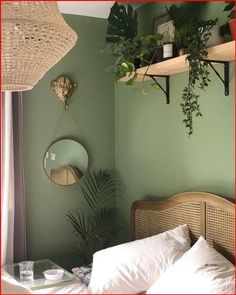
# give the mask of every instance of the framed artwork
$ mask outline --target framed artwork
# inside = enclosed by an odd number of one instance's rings
[[[172,41],[174,40],[174,36],[175,28],[172,21],[171,21],[169,16],[167,13],[155,18],[153,21],[153,33],[154,35],[158,33],[162,34],[163,36],[163,42]]]

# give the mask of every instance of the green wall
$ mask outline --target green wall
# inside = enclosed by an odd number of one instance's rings
[[[64,15],[66,21],[78,34],[78,40],[76,45],[57,65],[53,67],[31,91],[24,92],[23,96],[24,126],[24,143],[25,189],[27,217],[27,249],[28,259],[50,258],[67,267],[75,266],[73,255],[68,254],[76,243],[76,237],[71,235],[72,229],[66,219],[66,212],[74,210],[79,210],[85,208],[85,202],[81,193],[79,184],[68,187],[59,186],[49,180],[43,168],[43,161],[46,150],[55,140],[64,137],[75,138],[86,148],[89,156],[89,164],[90,168],[114,169],[114,84],[111,75],[104,71],[111,63],[111,58],[100,51],[105,47],[104,41],[107,22],[102,19],[69,15]],[[69,109],[65,111],[62,104],[50,88],[50,82],[63,72],[79,84],[70,101]]]
[[[112,62],[111,58],[100,51],[105,48],[104,39],[107,24],[105,20],[94,18],[65,15],[66,22],[79,34],[77,45],[54,67],[45,76],[32,90],[24,93],[24,145],[25,187],[27,218],[27,247],[28,259],[50,258],[68,268],[80,263],[69,253],[76,244],[76,238],[70,234],[72,230],[66,219],[67,211],[85,209],[85,204],[78,184],[70,187],[62,187],[51,182],[44,171],[43,160],[46,149],[56,140],[65,137],[74,138],[80,141],[88,151],[90,168],[116,168],[124,184],[124,193],[117,203],[129,233],[130,208],[133,201],[137,199],[160,199],[185,191],[197,190],[213,192],[234,199],[234,64],[230,62],[230,95],[225,98],[222,83],[211,71],[212,82],[205,93],[201,94],[200,103],[204,117],[194,120],[194,133],[189,139],[182,121],[183,117],[180,106],[182,90],[187,80],[187,73],[171,76],[171,104],[166,106],[164,94],[159,90],[151,88],[148,82],[144,84],[149,93],[144,96],[140,89],[140,85],[136,83],[136,89],[130,88],[120,82],[114,85],[113,78],[104,71]],[[69,108],[66,112],[49,87],[50,81],[65,72],[79,85],[71,99]],[[163,13],[165,4],[161,3],[149,3],[139,9],[140,33],[152,33],[153,18]],[[214,17],[213,12],[223,20],[222,11],[223,3],[209,3],[205,17]],[[222,73],[221,65],[216,67]]]
[[[138,11],[139,29],[140,34],[149,34],[153,32],[153,20],[157,17],[165,13],[166,13],[166,11],[165,7],[168,7],[173,4],[179,5],[177,4],[180,4],[175,1],[171,2],[155,2],[155,1],[140,7],[137,11]],[[202,19],[206,20],[218,18],[218,24],[224,24],[227,18],[227,12],[223,12],[224,6],[225,6],[225,2],[221,1],[214,1],[216,2],[211,2],[205,3],[205,7],[203,13]]]
[[[188,78],[187,73],[178,74],[170,77],[170,89],[171,101],[170,105],[166,105],[164,95],[160,90],[150,87],[148,82],[144,83],[148,94],[143,95],[138,82],[133,89],[122,83],[117,83],[115,89],[115,165],[121,176],[126,188],[125,194],[118,204],[129,229],[130,213],[130,208],[133,201],[137,199],[160,199],[186,191],[206,191],[225,196],[229,198],[234,198],[234,74],[234,65],[233,61],[230,65],[230,95],[225,97],[223,85],[217,76],[211,71],[210,78],[212,82],[207,89],[206,93],[201,93],[200,102],[203,117],[194,120],[194,134],[188,138],[183,122],[183,115],[180,107],[182,92]],[[163,13],[162,9],[165,5],[157,3],[152,3],[142,7],[139,11],[142,32],[151,33],[153,17]],[[223,3],[211,3],[206,14],[211,17],[216,17],[222,12]],[[218,65],[216,67],[223,75],[222,66]],[[209,15],[213,10],[217,15]]]

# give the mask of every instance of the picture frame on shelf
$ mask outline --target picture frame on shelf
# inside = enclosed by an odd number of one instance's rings
[[[167,13],[166,13],[153,19],[153,33],[154,35],[158,33],[163,35],[163,42],[169,41],[173,41],[174,39],[175,28],[174,25],[169,16]]]

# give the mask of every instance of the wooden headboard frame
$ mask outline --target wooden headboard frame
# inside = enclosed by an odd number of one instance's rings
[[[234,244],[235,238],[235,204],[224,198],[210,193],[200,192],[188,192],[179,194],[160,202],[144,201],[136,201],[133,203],[131,212],[132,216],[132,240],[143,238],[160,233],[173,228],[181,224],[187,224],[190,230],[191,239],[193,243],[202,235],[214,248],[232,262],[234,263],[235,248]]]

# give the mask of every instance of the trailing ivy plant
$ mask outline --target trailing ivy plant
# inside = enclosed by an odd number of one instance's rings
[[[187,55],[186,59],[189,65],[189,74],[187,86],[184,88],[182,97],[183,101],[181,104],[182,109],[185,117],[183,121],[187,130],[189,137],[193,132],[193,115],[202,116],[199,101],[199,96],[195,88],[199,88],[204,91],[210,81],[208,67],[208,63],[205,61],[208,55],[207,46],[207,42],[211,34],[210,29],[211,31],[212,26],[216,24],[217,20],[199,21],[199,17],[203,10],[206,3],[202,2],[183,2],[178,5],[172,4],[168,9],[166,6],[166,10],[174,24],[175,28],[175,41],[179,49],[183,49],[186,51]]]
[[[208,70],[208,63],[205,61],[208,56],[208,52],[206,46],[206,44],[211,34],[210,30],[214,24],[215,25],[216,21],[210,20],[211,21],[200,22],[195,30],[195,34],[189,36],[187,41],[188,45],[186,49],[187,51],[187,56],[186,58],[189,64],[189,74],[188,85],[184,88],[182,97],[183,101],[181,104],[182,109],[185,117],[183,121],[188,131],[189,137],[193,132],[193,115],[202,116],[200,109],[199,96],[196,92],[196,87],[204,91],[210,81],[209,76],[210,72]]]
[[[188,38],[195,33],[196,25],[198,24],[199,20],[199,16],[202,12],[204,7],[206,4],[206,2],[183,2],[178,5],[174,4],[173,3],[170,7],[166,7],[166,10],[173,23],[175,28],[174,41],[178,49],[186,49],[188,46],[189,41]]]
[[[114,241],[120,227],[116,226],[116,219],[117,215],[114,206],[114,199],[118,182],[116,177],[106,170],[99,170],[98,172],[94,171],[90,171],[81,186],[81,191],[88,206],[86,212],[82,210],[74,212],[69,212],[67,215],[68,220],[74,229],[73,233],[78,237],[78,244],[75,251],[85,265],[86,264],[91,263],[93,253],[110,245],[110,243]]]
[[[183,101],[181,104],[184,116],[184,123],[189,136],[193,133],[193,115],[202,116],[199,103],[199,96],[195,88],[205,89],[210,81],[209,76],[208,65],[205,60],[208,54],[206,44],[211,34],[210,29],[217,22],[212,20],[199,22],[199,17],[204,7],[205,3],[193,2],[181,2],[178,6],[174,4],[166,9],[175,26],[175,41],[179,47],[185,49],[187,54],[186,60],[189,62],[189,77],[187,86],[184,88],[182,97]],[[162,35],[137,36],[137,31],[138,25],[137,18],[137,14],[130,5],[126,8],[122,5],[115,3],[111,9],[108,19],[108,24],[106,40],[111,44],[111,53],[117,58],[111,68],[114,70],[116,80],[129,76],[126,85],[132,85],[137,77],[137,73],[136,69],[143,66],[147,66],[146,72],[143,76],[141,87],[144,94],[143,84],[144,78],[150,65],[154,62],[158,62],[158,50],[162,45]]]

